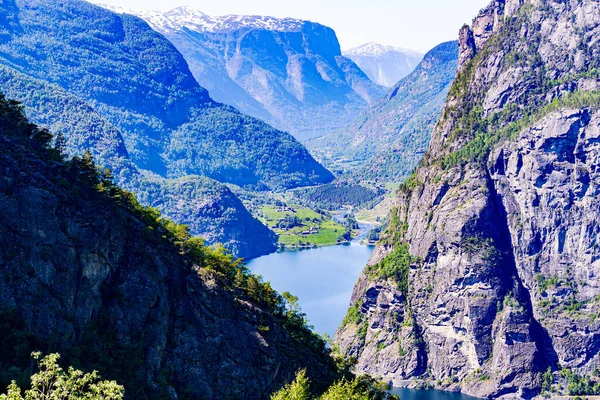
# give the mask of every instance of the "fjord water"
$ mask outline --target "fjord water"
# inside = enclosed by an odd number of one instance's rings
[[[288,291],[297,296],[301,306],[317,332],[333,335],[347,312],[353,288],[373,251],[373,247],[352,242],[351,244],[277,253],[250,260],[247,264],[253,273],[263,276],[266,281],[270,281],[275,289],[281,292]],[[476,400],[475,398],[458,393],[430,390],[416,390],[404,388],[394,388],[392,392],[399,395],[402,400]]]
[[[280,292],[288,291],[299,298],[299,303],[317,332],[326,333],[332,336],[344,317],[348,308],[353,288],[360,274],[366,265],[374,247],[352,243],[347,245],[331,246],[298,251],[277,253],[250,260],[247,264],[253,273],[263,276],[266,281],[270,281],[274,289]]]
[[[391,392],[399,396],[401,400],[477,400],[477,398],[459,393],[450,392],[435,390],[417,390],[405,388],[394,388]]]

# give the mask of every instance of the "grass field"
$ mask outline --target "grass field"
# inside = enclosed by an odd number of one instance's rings
[[[270,228],[276,232],[279,236],[279,243],[286,246],[299,245],[313,245],[320,246],[333,245],[337,243],[339,238],[344,232],[344,227],[325,216],[303,207],[294,205],[284,208],[279,208],[275,206],[268,205],[262,207],[260,219]],[[276,228],[278,220],[287,216],[296,216],[302,221],[302,225],[286,230]],[[319,233],[303,234],[303,232],[311,231],[311,228],[317,229]]]

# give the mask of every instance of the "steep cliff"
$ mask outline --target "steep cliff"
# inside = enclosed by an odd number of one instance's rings
[[[264,120],[276,127],[291,133],[301,140],[335,131],[349,123],[361,109],[384,94],[385,90],[372,82],[354,62],[343,56],[335,32],[330,28],[317,23],[289,18],[231,15],[219,17],[212,17],[190,7],[180,7],[165,13],[157,11],[137,11],[116,9],[121,12],[137,14],[159,32],[165,35],[185,57],[195,78],[216,100],[233,106],[248,114]]]
[[[600,5],[597,1],[497,0],[483,10],[470,27],[461,29],[459,44],[459,72],[450,91],[443,115],[433,132],[431,144],[420,166],[399,191],[390,227],[354,290],[350,312],[335,338],[345,353],[358,357],[358,368],[398,384],[425,380],[434,385],[484,397],[529,398],[551,388],[572,394],[592,394],[595,389],[578,385],[600,365],[600,257],[597,245],[600,179],[598,175],[600,122]]]
[[[140,206],[132,196],[111,184],[107,176],[99,175],[86,157],[64,162],[58,151],[45,147],[50,139],[48,132],[28,123],[17,106],[0,97],[0,265],[0,335],[0,381],[5,388],[7,379],[21,379],[31,374],[29,354],[32,350],[61,353],[66,363],[87,370],[98,369],[104,377],[117,380],[125,386],[127,398],[214,399],[232,398],[263,399],[292,379],[299,368],[306,368],[317,384],[327,384],[336,378],[336,370],[325,350],[323,341],[305,327],[300,315],[291,311],[284,299],[221,252],[205,247],[194,238],[189,238],[181,227],[164,220],[154,211]]]

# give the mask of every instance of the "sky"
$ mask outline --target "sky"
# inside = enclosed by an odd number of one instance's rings
[[[184,5],[193,7],[207,14],[214,16],[232,14],[263,15],[299,18],[321,23],[335,29],[343,50],[370,42],[374,42],[417,50],[424,52],[445,41],[457,39],[459,29],[465,23],[470,23],[480,9],[489,4],[491,0],[169,0],[93,0],[93,2],[111,4],[136,9],[156,9],[165,11]]]

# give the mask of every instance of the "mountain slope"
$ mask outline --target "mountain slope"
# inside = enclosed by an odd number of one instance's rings
[[[437,386],[462,391],[486,398],[531,398],[552,388],[557,394],[594,395],[594,378],[589,377],[600,362],[600,324],[598,313],[600,297],[598,231],[600,177],[597,173],[600,126],[600,3],[593,1],[536,1],[508,0],[494,2],[460,32],[459,71],[423,162],[399,192],[389,228],[354,291],[351,312],[335,338],[344,352],[358,357],[358,369],[397,382],[406,379],[425,379]]]
[[[392,87],[396,84],[403,78],[411,73],[423,59],[423,54],[418,52],[391,46],[387,46],[376,43],[368,43],[342,52],[344,56],[355,62],[367,75],[372,81],[382,86],[388,87]]]
[[[382,88],[372,83],[366,75],[350,60],[342,56],[334,30],[316,23],[288,18],[284,19],[254,16],[235,16],[212,17],[188,7],[181,7],[168,12],[145,12],[117,9],[121,12],[137,14],[169,39],[185,57],[195,78],[202,86],[207,88],[214,99],[233,106],[292,134],[299,139],[305,139],[337,130],[350,122],[359,111],[384,93]]]
[[[58,85],[89,103],[97,112],[121,131],[130,156],[138,167],[165,176],[174,178],[190,174],[203,175],[240,186],[255,185],[283,188],[315,184],[331,180],[331,175],[310,157],[307,151],[288,134],[276,130],[261,122],[211,100],[206,90],[199,86],[190,72],[184,59],[166,39],[152,30],[139,18],[127,15],[119,15],[79,0],[65,1],[11,0],[3,4],[3,10],[10,15],[18,27],[0,43],[3,63],[27,75]]]
[[[127,397],[133,399],[166,398],[232,398],[263,399],[292,379],[299,368],[305,368],[318,385],[331,383],[337,372],[325,349],[325,343],[304,326],[304,320],[287,309],[285,300],[223,253],[203,246],[185,234],[185,229],[162,219],[155,211],[141,207],[134,198],[112,184],[84,157],[63,162],[57,151],[45,147],[50,138],[48,133],[28,123],[16,104],[7,102],[2,95],[0,102],[0,231],[4,245],[0,247],[0,305],[2,342],[0,346],[0,381],[5,388],[7,379],[21,379],[31,374],[30,355],[32,350],[61,353],[65,362],[85,370],[99,370],[103,377],[117,380],[125,386]]]
[[[223,243],[236,257],[251,258],[274,252],[276,239],[271,231],[251,216],[240,201],[227,187],[209,179],[193,176],[170,180],[147,173],[142,174],[131,160],[121,131],[95,111],[88,103],[58,86],[28,76],[6,66],[0,66],[0,86],[8,96],[22,102],[25,110],[31,120],[56,132],[65,132],[66,151],[72,156],[90,152],[99,164],[110,168],[117,181],[124,187],[135,192],[143,202],[157,208],[165,215],[179,222],[189,224],[191,232],[206,239],[208,244]],[[185,180],[188,187],[172,183]]]
[[[211,100],[206,91],[196,83],[183,58],[167,40],[149,28],[145,22],[132,16],[120,16],[82,1],[9,1],[1,3],[3,37],[0,41],[0,89],[22,103],[33,121],[65,134],[69,153],[81,155],[89,149],[99,164],[111,169],[118,183],[135,192],[145,203],[156,207],[168,216],[190,225],[194,234],[202,235],[211,243],[222,242],[237,256],[249,258],[269,253],[275,249],[275,239],[269,230],[252,217],[229,189],[198,176],[203,176],[256,189],[293,187],[330,181],[333,177],[310,156],[304,147],[287,134],[277,131],[261,122]],[[188,186],[172,183],[182,179],[196,182]]]
[[[439,45],[426,54],[416,69],[392,88],[386,97],[379,100],[363,111],[357,119],[341,131],[306,143],[321,160],[333,168],[341,157],[347,164],[341,168],[354,169],[349,175],[369,179],[383,179],[387,181],[398,182],[405,178],[417,164],[428,145],[431,131],[441,112],[446,96],[456,72],[458,53],[457,42],[448,42]],[[394,155],[388,158],[391,149]]]

